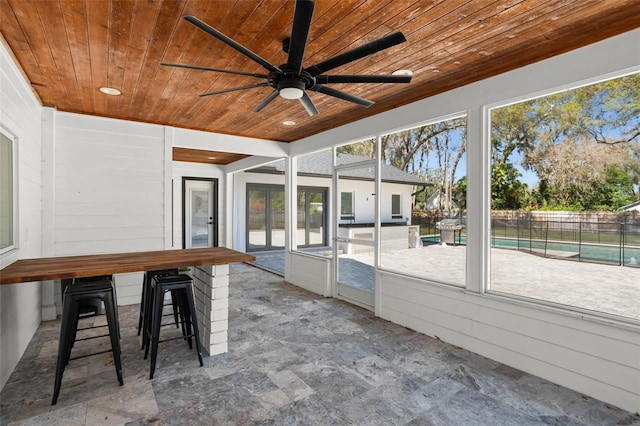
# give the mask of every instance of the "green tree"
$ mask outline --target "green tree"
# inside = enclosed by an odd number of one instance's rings
[[[606,168],[604,182],[593,181],[590,202],[584,207],[589,210],[616,210],[625,205],[632,203],[636,198],[634,194],[632,176],[617,165],[611,165]]]
[[[540,207],[584,209],[595,207],[594,188],[610,187],[607,171],[614,163],[631,181],[631,195],[627,193],[620,199],[638,198],[638,186],[640,182],[640,73],[543,97],[492,110],[492,163],[496,179],[509,179],[509,168],[521,157],[521,166],[536,173],[540,182],[538,188],[531,192],[529,199]],[[513,191],[513,187],[500,181],[493,188],[498,205],[513,197],[508,193],[497,193],[495,189]],[[618,203],[611,197],[605,197],[598,201],[610,204],[596,204],[602,208],[613,209]]]
[[[466,200],[467,202],[467,178],[468,177],[464,176],[456,182],[453,192],[453,197],[455,202],[459,207],[460,209],[465,210],[467,205]]]
[[[516,104],[501,108],[493,109],[491,117],[491,131],[492,151],[491,155],[492,177],[491,185],[492,191],[492,209],[518,209],[524,206],[525,200],[530,199],[526,185],[518,179],[522,176],[513,163],[513,159],[518,154],[524,158],[533,148],[539,136],[537,132],[543,117],[530,101]]]
[[[492,170],[491,189],[492,187],[492,209],[517,209],[521,208],[528,197],[526,185],[518,179],[521,175],[513,165],[509,163],[498,163],[493,165]]]

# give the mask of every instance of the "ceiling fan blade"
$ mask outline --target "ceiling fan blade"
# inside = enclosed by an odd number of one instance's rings
[[[259,112],[277,97],[279,92],[275,89],[271,94],[264,99],[261,103],[254,108],[253,112]]]
[[[336,56],[306,69],[313,77],[317,76],[340,66],[364,57],[368,56],[406,41],[406,39],[402,33],[398,31],[381,38],[368,43]]]
[[[374,102],[368,100],[354,95],[349,94],[345,92],[334,89],[323,85],[318,84],[308,89],[314,91],[338,98],[347,101],[360,105],[364,107],[368,107],[374,104]]]
[[[182,64],[170,63],[161,62],[160,65],[167,66],[198,70],[219,72],[222,73],[234,74],[239,75],[250,76],[258,78],[268,78],[268,75],[265,74],[251,73],[239,71],[228,70],[213,68]]]
[[[264,67],[266,69],[271,72],[280,72],[281,70],[242,45],[212,27],[196,17],[191,15],[185,15],[183,18],[188,22],[204,31],[238,51]]]
[[[266,83],[260,83],[252,85],[246,86],[237,87],[233,88],[210,92],[203,93],[198,95],[199,97],[203,97],[213,95],[227,93],[242,90],[263,87],[268,87],[270,83],[264,82]]]
[[[298,99],[310,116],[318,115],[318,111],[312,100],[310,98],[306,92],[304,92],[302,97]]]
[[[410,75],[321,75],[316,77],[316,83],[319,84],[344,83],[410,83],[412,78]]]
[[[313,0],[297,0],[295,7],[291,38],[290,39],[287,67],[300,74],[302,67],[302,62],[306,46],[310,26],[315,6]]]

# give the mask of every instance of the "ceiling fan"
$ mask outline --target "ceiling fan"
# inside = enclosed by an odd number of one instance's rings
[[[267,80],[260,83],[199,94],[200,97],[254,88],[267,87],[274,88],[273,92],[254,108],[253,112],[259,112],[278,96],[287,99],[298,99],[311,117],[319,112],[306,91],[318,92],[366,107],[373,105],[372,101],[326,86],[332,83],[409,83],[412,75],[326,75],[325,73],[343,65],[386,49],[406,41],[404,35],[398,31],[306,68],[302,66],[302,62],[314,9],[314,0],[296,0],[291,37],[283,40],[283,51],[288,54],[287,63],[279,66],[274,65],[196,17],[191,15],[184,15],[185,20],[243,54],[259,64],[267,70],[268,74],[253,73],[164,62],[160,65],[248,76]]]

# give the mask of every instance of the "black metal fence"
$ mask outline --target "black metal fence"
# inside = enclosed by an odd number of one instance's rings
[[[546,257],[569,260],[612,264],[635,267],[640,267],[640,220],[637,215],[631,216],[619,215],[620,221],[600,221],[591,214],[588,221],[576,220],[564,220],[558,215],[541,216],[535,217],[527,212],[511,212],[504,214],[492,212],[491,227],[491,247],[515,249]],[[426,243],[438,243],[441,235],[435,224],[446,217],[439,212],[415,213],[412,218],[412,225],[419,225],[421,238]],[[458,236],[459,243],[466,243],[466,226]],[[466,224],[466,214],[460,217],[463,225]],[[574,219],[578,215],[569,215]],[[613,219],[608,214],[606,219]]]
[[[572,260],[640,267],[640,222],[592,222],[570,221],[536,220],[529,218],[520,218],[508,220],[492,218],[492,247],[509,247],[546,257],[557,258]]]

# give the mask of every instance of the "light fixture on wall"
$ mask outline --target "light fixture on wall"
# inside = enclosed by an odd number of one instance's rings
[[[100,87],[99,90],[103,93],[108,95],[117,96],[121,95],[121,91],[117,89],[110,87],[105,87],[107,86],[103,87]]]

